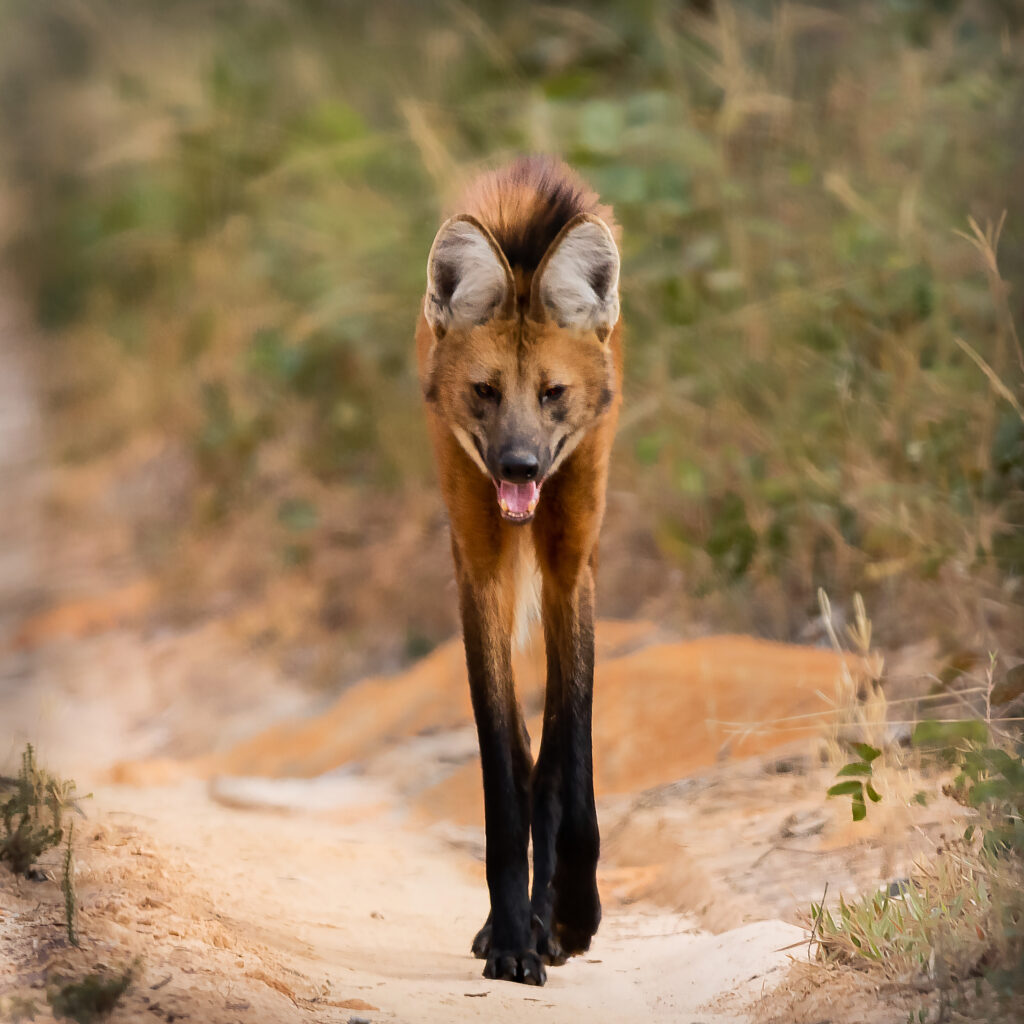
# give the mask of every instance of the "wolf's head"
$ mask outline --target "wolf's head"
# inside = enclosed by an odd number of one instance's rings
[[[477,219],[464,214],[448,220],[437,233],[428,261],[428,282],[424,312],[435,339],[428,364],[424,391],[475,464],[493,479],[502,516],[509,521],[524,523],[532,518],[544,484],[609,407],[614,397],[615,375],[608,339],[619,317],[619,256],[612,233],[604,222],[592,214],[578,214],[564,226],[549,247],[531,279],[515,276],[493,235]]]

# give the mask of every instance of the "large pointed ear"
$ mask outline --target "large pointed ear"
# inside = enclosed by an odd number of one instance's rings
[[[612,232],[604,221],[590,214],[579,214],[566,224],[549,247],[543,258],[533,281],[531,299],[531,316],[535,319],[552,319],[563,327],[596,332],[603,341],[617,322],[619,314],[618,284],[620,263],[618,250]]]
[[[428,281],[424,309],[426,318],[436,337],[440,339],[453,327],[471,326],[485,322],[496,316],[508,317],[510,304],[514,299],[513,279],[507,260],[489,231],[471,215],[458,215],[445,222],[436,235],[428,258],[427,277]]]

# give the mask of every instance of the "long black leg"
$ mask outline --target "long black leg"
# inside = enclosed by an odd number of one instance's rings
[[[531,821],[533,848],[533,875],[531,908],[537,933],[538,951],[546,963],[559,964],[564,962],[565,956],[552,932],[552,917],[554,893],[552,885],[556,861],[556,845],[562,814],[563,745],[562,730],[562,676],[558,645],[552,631],[546,628],[547,680],[541,748],[533,774],[531,790]]]
[[[600,844],[593,785],[592,718],[594,654],[593,603],[593,576],[589,567],[582,569],[571,592],[559,591],[555,586],[545,587],[544,627],[551,632],[549,646],[555,650],[560,673],[559,744],[561,815],[557,832],[553,885],[552,932],[566,957],[586,951],[602,919],[596,876]]]
[[[475,585],[465,580],[460,581],[460,598],[469,680],[481,755],[485,807],[486,873],[491,902],[490,942],[484,976],[533,984],[544,984],[545,972],[533,940],[528,894],[529,786],[532,765],[528,738],[515,694],[511,665],[510,622],[506,621],[495,584]]]

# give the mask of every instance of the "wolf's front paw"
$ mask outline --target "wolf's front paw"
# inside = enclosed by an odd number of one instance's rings
[[[538,953],[532,950],[514,951],[495,950],[490,953],[483,973],[486,978],[511,981],[534,986],[544,985],[546,981],[546,971]]]

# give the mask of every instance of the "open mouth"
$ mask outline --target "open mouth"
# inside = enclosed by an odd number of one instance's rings
[[[519,484],[495,480],[495,484],[498,494],[498,501],[502,516],[507,521],[518,523],[524,523],[533,518],[539,499],[542,484],[535,481]]]

